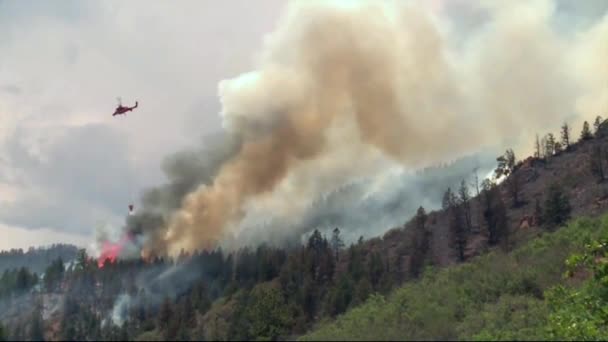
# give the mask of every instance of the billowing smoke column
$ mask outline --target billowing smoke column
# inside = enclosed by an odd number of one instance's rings
[[[247,224],[267,215],[274,215],[286,222],[298,220],[310,207],[312,199],[361,177],[373,175],[389,167],[414,169],[474,152],[481,146],[508,144],[522,153],[529,152],[533,135],[547,130],[550,124],[556,130],[565,119],[576,125],[580,117],[590,118],[608,107],[608,17],[573,34],[561,34],[552,25],[555,9],[553,1],[490,1],[475,5],[460,0],[452,3],[481,14],[477,27],[464,34],[457,24],[443,16],[450,9],[445,6],[434,7],[437,13],[395,2],[335,2],[310,0],[290,4],[276,31],[266,38],[257,70],[220,83],[219,92],[226,135],[218,140],[221,147],[192,170],[189,164],[173,160],[171,173],[178,174],[166,187],[153,190],[146,195],[142,212],[129,218],[127,226],[130,231],[141,236],[145,254],[175,254],[182,250],[212,248],[226,239],[238,239],[248,228]]]

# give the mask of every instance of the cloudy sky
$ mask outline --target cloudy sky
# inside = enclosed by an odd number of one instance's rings
[[[161,161],[164,156],[185,146],[198,144],[202,136],[220,130],[217,84],[221,79],[233,77],[252,68],[256,51],[261,45],[264,34],[272,30],[284,4],[283,0],[180,1],[177,7],[174,2],[61,0],[50,2],[32,0],[0,1],[0,249],[50,243],[61,241],[87,245],[96,227],[104,225],[121,225],[129,202],[135,202],[139,189],[162,181]],[[139,100],[140,108],[127,116],[111,117],[119,95],[127,106]]]

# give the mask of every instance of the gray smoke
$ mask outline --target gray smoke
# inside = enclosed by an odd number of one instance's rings
[[[512,146],[520,156],[530,153],[535,132],[548,130],[548,122],[557,127],[566,120],[575,125],[606,110],[608,103],[608,16],[576,28],[566,36],[553,23],[559,19],[558,2],[548,0],[478,1],[435,1],[430,10],[389,1],[336,2],[311,0],[291,3],[275,32],[266,37],[256,70],[220,83],[219,90],[225,131],[238,142],[223,148],[181,154],[169,164],[170,183],[146,194],[142,213],[129,218],[129,229],[144,236],[145,252],[176,255],[181,250],[214,248],[223,242],[235,246],[279,236],[297,235],[315,225],[353,225],[355,230],[397,223],[422,201],[406,201],[425,189],[407,185],[417,179],[408,176],[414,170],[474,153],[482,146]],[[465,25],[440,13],[456,8],[477,18]],[[396,175],[385,170],[396,169]]]
[[[159,238],[171,214],[180,207],[185,196],[201,185],[210,185],[222,164],[226,162],[239,149],[239,143],[237,139],[222,133],[205,136],[200,147],[185,150],[169,156],[164,160],[162,168],[168,180],[166,184],[147,190],[143,193],[141,201],[141,208],[136,208],[135,212],[127,217],[126,231],[132,234],[136,240],[136,245],[141,246]],[[139,251],[123,251],[123,256],[139,256]]]

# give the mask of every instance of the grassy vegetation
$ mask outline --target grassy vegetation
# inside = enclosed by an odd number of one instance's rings
[[[580,218],[554,233],[546,233],[507,254],[497,250],[465,264],[440,270],[427,270],[419,281],[405,285],[386,298],[376,294],[363,304],[332,321],[320,323],[314,330],[300,340],[403,340],[440,339],[491,340],[604,339],[608,338],[605,327],[608,320],[607,298],[601,297],[608,286],[608,277],[601,278],[597,269],[575,272],[573,277],[568,278],[564,276],[567,272],[566,259],[573,268],[584,260],[596,260],[578,255],[593,246],[608,246],[597,241],[608,235],[608,215],[595,219]]]

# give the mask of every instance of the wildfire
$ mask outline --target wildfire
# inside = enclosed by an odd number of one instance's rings
[[[114,263],[120,254],[123,250],[126,244],[132,240],[127,234],[121,238],[121,240],[117,242],[105,241],[103,244],[101,253],[98,259],[98,267],[102,268],[107,259],[112,263]]]

